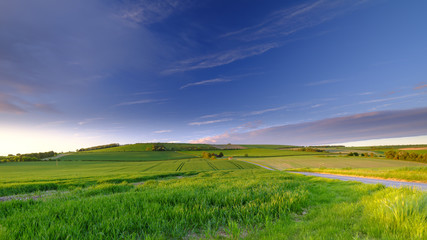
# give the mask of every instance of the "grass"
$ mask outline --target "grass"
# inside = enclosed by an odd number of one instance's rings
[[[227,150],[209,150],[205,152],[207,152],[219,154],[221,152],[223,153],[225,157],[245,157],[246,153],[249,158],[267,157],[280,156],[290,156],[313,155],[323,155],[326,153],[307,152],[288,150],[269,149],[263,148],[247,148],[249,149]],[[201,156],[201,155],[203,151],[180,151],[183,153],[199,156]]]
[[[242,160],[246,160],[280,170],[296,168],[388,168],[411,167],[418,167],[427,166],[427,165],[423,163],[395,160],[391,160],[383,158],[350,157],[335,155],[337,156],[318,155],[316,156],[302,155],[300,156],[267,157],[246,159],[247,158],[242,158]]]
[[[255,148],[272,149],[277,149],[294,148],[298,148],[298,146],[288,145],[268,145],[257,144],[253,145],[238,145],[240,146],[248,148]]]
[[[145,161],[150,161],[171,160],[193,158],[196,156],[173,151],[157,151],[135,152],[119,152],[97,151],[91,151],[89,152],[80,152],[67,155],[60,158],[60,160],[69,160],[76,161],[74,160],[85,161]]]
[[[153,143],[136,143],[138,144],[134,144],[124,145],[116,147],[96,150],[89,151],[92,152],[138,152],[151,151],[151,149],[153,145]],[[209,145],[205,144],[199,144],[179,143],[161,143],[166,149],[171,151],[192,150],[212,149],[216,149],[215,148]]]
[[[387,179],[394,179],[412,181],[417,181],[427,183],[427,166],[422,167],[409,167],[390,169],[353,169],[349,168],[339,169],[332,169],[314,168],[306,169],[308,168],[296,169],[290,169],[293,171],[300,171],[313,172],[326,173],[347,175],[358,176],[371,177]]]
[[[85,187],[94,185],[101,182],[116,183],[124,181],[131,182],[137,182],[155,178],[159,174],[161,177],[193,174],[194,171],[230,170],[235,169],[255,169],[260,167],[244,162],[231,160],[184,159],[182,160],[140,162],[76,161],[49,161],[37,162],[5,163],[0,166],[0,196],[3,196],[49,190],[65,190],[72,189],[76,187]]]
[[[261,239],[425,239],[427,213],[426,194],[410,189],[397,189],[385,188],[380,185],[366,185],[354,182],[342,182],[275,171],[257,170],[216,171],[204,172],[192,177],[166,180],[149,180],[137,187],[126,183],[102,183],[85,188],[48,196],[42,200],[36,200],[0,202],[0,239],[198,239],[202,238]]]
[[[0,165],[0,197],[16,194],[28,194],[41,197],[36,199],[0,201],[0,239],[224,239],[427,239],[427,194],[410,188],[386,188],[382,185],[371,185],[305,176],[279,171],[267,171],[244,161],[219,159],[213,160],[198,158],[203,151],[165,152],[132,151],[100,151],[78,153],[65,156],[59,161],[4,163]],[[216,153],[222,152],[227,156],[280,169],[309,167],[313,171],[338,171],[403,178],[425,179],[427,164],[378,158],[346,157],[324,153],[311,153],[287,150],[272,149],[267,144],[257,148],[237,150],[207,150]]]

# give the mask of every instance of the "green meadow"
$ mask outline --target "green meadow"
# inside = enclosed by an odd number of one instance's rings
[[[154,151],[127,152],[106,152],[102,150],[97,150],[99,151],[81,152],[71,154],[61,157],[61,160],[71,160],[76,161],[74,160],[89,161],[148,161],[169,160],[173,160],[190,158],[194,158],[194,155],[186,154],[173,151],[158,152]]]
[[[303,152],[288,149],[282,150],[284,146],[246,145],[246,149],[233,150],[167,151],[146,151],[142,145],[125,145],[126,151],[119,147],[72,153],[50,161],[0,163],[0,239],[426,239],[427,194],[411,188],[386,188],[381,185],[370,185],[298,175],[285,171],[269,171],[253,164],[257,163],[280,170],[296,169],[300,170],[394,178],[416,180],[425,176],[426,164],[381,158],[349,157],[336,153]],[[216,159],[202,159],[202,151],[217,154],[221,152],[226,156]],[[187,145],[180,146],[187,149],[192,146]],[[172,144],[167,147],[179,148]]]

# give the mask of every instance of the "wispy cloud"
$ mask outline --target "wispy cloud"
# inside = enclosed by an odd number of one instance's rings
[[[136,1],[129,2],[123,6],[120,12],[119,16],[125,20],[131,23],[144,24],[149,24],[161,21],[176,12],[182,11],[192,5],[193,0],[138,0]]]
[[[209,120],[209,121],[193,122],[189,123],[188,125],[193,126],[197,126],[211,124],[223,122],[230,121],[234,119],[228,118],[223,118],[225,119]]]
[[[14,104],[9,102],[10,101],[0,99],[0,112],[7,113],[21,114],[26,112],[26,110],[22,109],[22,108]]]
[[[252,46],[241,47],[239,48],[227,50],[220,52],[212,54],[189,59],[176,63],[173,67],[163,72],[166,74],[188,71],[192,70],[210,68],[215,67],[231,63],[238,60],[261,54],[271,49],[279,46],[279,43],[266,43]]]
[[[258,115],[263,114],[269,112],[273,112],[289,108],[289,105],[285,105],[285,106],[276,107],[274,108],[270,108],[259,110],[254,111],[244,114],[245,116]]]
[[[373,99],[374,100],[361,101],[360,104],[365,104],[376,103],[390,101],[401,99],[404,99],[413,97],[418,96],[423,94],[417,93],[413,93],[415,94],[410,94],[399,96],[387,98]]]
[[[348,0],[338,0],[328,1],[320,0],[307,4],[302,4],[289,8],[279,10],[265,17],[265,19],[257,24],[223,34],[219,38],[220,41],[226,41],[231,39],[241,41],[236,47],[214,53],[178,62],[178,63],[164,72],[168,74],[178,72],[209,68],[215,67],[231,63],[238,60],[262,54],[270,50],[281,46],[290,40],[289,36],[304,29],[316,26],[334,18],[341,14],[353,9],[360,5],[360,2]]]
[[[154,131],[154,133],[159,134],[164,133],[168,133],[173,131],[171,130],[157,130],[159,131]]]
[[[212,114],[204,115],[199,117],[200,119],[211,118],[217,118],[222,117],[235,115],[237,113],[231,112],[222,112],[224,113]]]
[[[159,102],[163,102],[169,100],[167,99],[141,99],[143,100],[132,101],[124,102],[114,105],[115,106],[124,106],[140,104],[154,103]]]
[[[32,112],[36,111],[37,112],[56,113],[60,112],[51,104],[39,103],[33,103],[25,100],[19,97],[7,94],[1,93],[0,91],[0,112],[18,114]]]
[[[317,86],[322,85],[335,83],[340,82],[343,80],[335,79],[330,79],[328,80],[324,80],[315,82],[311,82],[304,85],[306,86],[310,86],[309,87],[313,86]]]
[[[202,81],[189,83],[182,86],[180,87],[181,91],[182,89],[194,86],[209,85],[216,84],[214,83],[228,82],[233,81],[230,79],[220,78],[216,78],[214,79],[204,80]]]
[[[418,86],[414,87],[414,90],[420,90],[426,88],[427,88],[427,84],[423,83],[419,84]]]
[[[328,144],[342,142],[382,138],[414,136],[427,134],[427,108],[421,108],[417,109],[371,112],[342,117],[331,118],[317,121],[286,125],[261,129],[242,133],[234,132],[226,132],[222,134],[203,138],[192,141],[200,143],[263,143],[286,144],[305,145]]]
[[[105,118],[87,118],[89,119],[85,119],[79,122],[78,121],[78,125],[85,125],[92,122],[102,120]]]

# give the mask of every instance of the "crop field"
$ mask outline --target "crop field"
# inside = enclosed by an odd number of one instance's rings
[[[207,150],[206,152],[218,154],[221,152],[223,153],[225,157],[244,157],[247,153],[247,157],[251,158],[262,157],[285,156],[289,156],[312,155],[324,155],[328,153],[314,152],[307,152],[288,150],[269,149],[265,148],[247,148],[249,149],[227,150]],[[181,153],[184,153],[197,156],[201,156],[201,155],[203,151],[181,151]]]
[[[257,144],[253,145],[238,145],[240,146],[248,148],[255,148],[272,149],[279,149],[294,148],[298,148],[298,146],[288,145],[266,145]]]
[[[196,156],[183,153],[172,151],[152,151],[130,152],[112,152],[94,151],[92,152],[80,152],[67,155],[60,158],[60,160],[70,160],[91,161],[95,161],[93,160],[100,161],[150,161],[169,160],[184,159],[189,158],[193,158]]]
[[[36,162],[14,163],[8,163],[0,165],[0,196],[22,193],[26,193],[41,190],[48,190],[67,189],[71,187],[92,185],[101,182],[137,182],[160,173],[162,174],[174,176],[181,172],[207,171],[220,170],[245,169],[255,169],[260,167],[245,162],[230,160],[187,159],[181,160],[130,162],[116,162],[98,161],[94,162],[76,161],[50,161]]]
[[[241,239],[358,239],[422,239],[426,238],[427,194],[409,189],[392,189],[377,185],[365,185],[354,182],[343,182],[261,169],[246,170],[210,171],[187,177],[169,179],[153,178],[137,186],[126,183],[100,183],[84,188],[77,188],[52,194],[36,200],[14,200],[0,202],[0,239],[197,239],[204,238],[211,239],[222,238]]]
[[[139,143],[135,144],[124,145],[116,147],[115,147],[96,150],[88,151],[91,152],[132,152],[151,151],[151,149],[153,145],[153,143]],[[215,148],[209,145],[205,144],[197,144],[175,143],[161,143],[167,150],[176,151],[194,149],[194,150],[199,149],[203,150],[204,149],[215,149]]]
[[[426,166],[426,164],[415,162],[395,160],[391,160],[383,158],[350,157],[334,155],[330,156],[309,156],[306,155],[302,156],[289,156],[279,157],[247,158],[236,158],[241,160],[253,162],[280,170],[283,170],[291,168],[388,168],[409,167]]]
[[[337,154],[304,152],[288,150],[270,149],[266,145],[261,148],[252,148],[237,150],[206,150],[211,153],[223,152],[226,157],[213,160],[200,158],[203,151],[135,151],[109,152],[105,149],[75,153],[61,157],[56,161],[10,162],[0,164],[0,239],[225,239],[427,239],[427,194],[414,189],[404,188],[396,189],[386,188],[382,185],[371,185],[305,176],[279,171],[268,171],[248,162],[256,163],[278,169],[301,168],[300,170],[360,175],[370,175],[384,178],[388,177],[424,181],[426,173],[426,164],[380,158],[348,157]],[[232,155],[234,160],[225,160]]]

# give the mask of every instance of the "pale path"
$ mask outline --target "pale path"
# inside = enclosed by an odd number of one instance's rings
[[[345,181],[356,181],[368,184],[382,184],[388,187],[401,187],[405,186],[418,188],[419,189],[423,191],[427,191],[427,183],[407,182],[397,181],[391,180],[387,180],[375,179],[371,178],[359,177],[343,176],[331,174],[316,173],[308,172],[288,172],[291,173],[296,173],[311,176],[321,177],[340,180]]]

